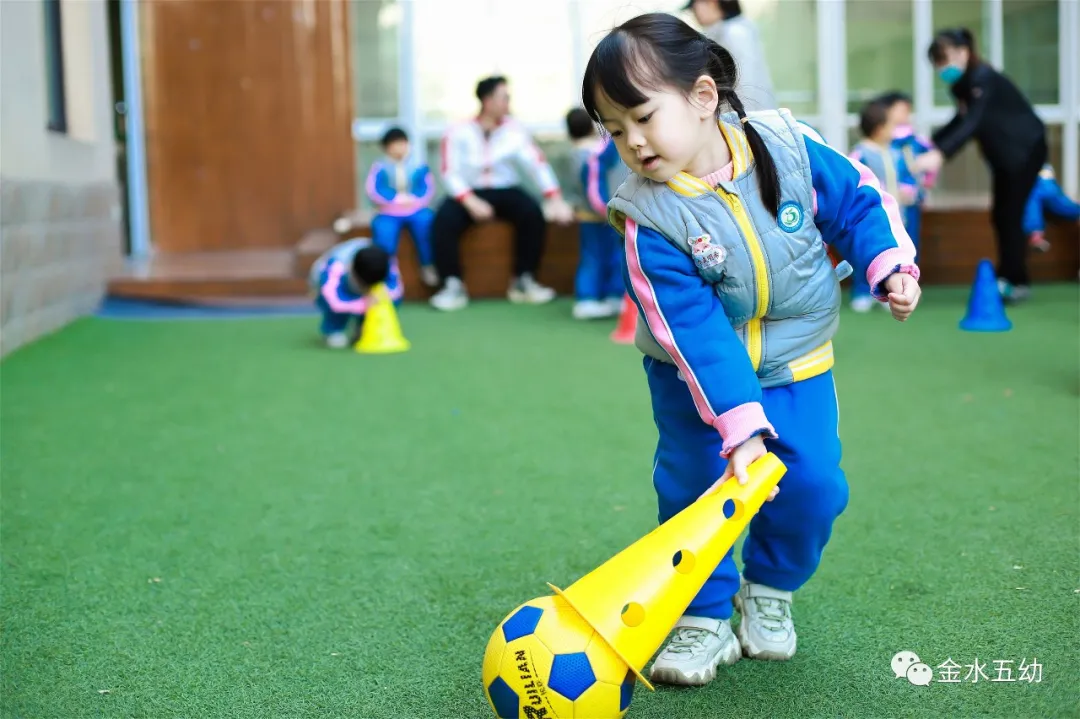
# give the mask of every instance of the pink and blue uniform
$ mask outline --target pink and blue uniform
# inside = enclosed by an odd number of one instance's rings
[[[834,382],[832,338],[839,321],[840,284],[823,245],[834,245],[866,280],[875,298],[885,299],[884,280],[900,270],[918,278],[913,246],[903,227],[899,208],[870,171],[824,144],[814,132],[797,130],[789,115],[751,117],[775,161],[781,182],[781,211],[774,217],[761,202],[751,154],[737,117],[732,114],[720,123],[733,155],[733,164],[702,179],[681,173],[664,185],[633,176],[612,199],[612,223],[624,232],[629,292],[639,311],[637,346],[642,349],[658,437],[652,474],[662,523],[692,503],[723,474],[728,458],[735,448],[757,434],[788,468],[777,496],[752,519],[742,554],[745,580],[788,591],[798,590],[816,572],[835,520],[847,506],[849,489],[840,463],[839,414]],[[728,619],[741,578],[731,551],[721,562],[685,613],[700,617]]]
[[[358,332],[368,308],[368,297],[356,286],[351,274],[352,258],[358,250],[371,244],[367,238],[355,238],[335,246],[329,250],[314,263],[309,273],[308,281],[310,290],[315,294],[315,303],[322,313],[320,332],[325,336],[346,331],[351,320],[355,320]],[[385,283],[389,294],[395,305],[400,305],[404,289],[396,258],[391,257],[390,270]]]
[[[867,140],[860,141],[852,150],[849,157],[860,166],[866,168],[876,177],[882,188],[899,203],[902,222],[915,250],[915,263],[918,257],[922,204],[925,199],[925,187],[933,185],[933,176],[920,178],[911,169],[915,157],[929,151],[933,146],[929,141],[915,134],[910,127],[897,128],[889,147],[884,147]],[[858,273],[853,276],[852,298],[869,296],[871,292],[866,278]]]
[[[579,260],[575,278],[575,294],[577,300],[620,300],[625,292],[622,270],[623,262],[622,239],[607,222],[607,204],[610,199],[611,185],[620,182],[628,172],[620,157],[614,143],[607,139],[596,147],[580,148],[576,151],[577,175],[584,197],[583,206],[577,208],[580,243]]]
[[[891,144],[892,148],[899,155],[897,159],[898,183],[914,194],[914,201],[903,208],[904,225],[918,252],[920,244],[922,206],[926,199],[926,189],[935,186],[937,174],[928,172],[918,176],[911,170],[917,157],[932,151],[935,147],[929,138],[915,132],[914,128],[909,125],[896,126]]]
[[[436,186],[429,168],[423,164],[396,163],[388,159],[374,161],[369,171],[365,184],[366,192],[377,210],[371,227],[374,243],[396,257],[402,228],[407,228],[413,240],[421,265],[430,266],[434,261],[431,234],[431,227],[434,215],[429,206],[435,192]]]

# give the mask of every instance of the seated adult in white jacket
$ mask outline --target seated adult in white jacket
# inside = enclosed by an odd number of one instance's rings
[[[747,112],[777,108],[772,81],[758,29],[755,23],[742,14],[739,0],[690,0],[683,9],[692,11],[704,34],[728,50],[735,59],[738,77],[736,91]]]
[[[431,305],[440,310],[458,310],[468,305],[468,294],[463,282],[459,246],[461,235],[473,222],[484,222],[496,217],[510,222],[515,228],[515,239],[513,277],[508,292],[510,301],[538,304],[552,301],[555,291],[538,283],[535,278],[542,257],[545,234],[545,215],[553,221],[568,223],[574,218],[572,210],[562,197],[554,172],[524,127],[509,117],[509,94],[505,77],[490,77],[479,82],[475,92],[482,106],[477,118],[451,126],[442,140],[441,176],[449,195],[438,209],[432,225],[436,267],[444,287],[431,298]],[[528,168],[545,197],[543,210],[533,198],[521,188],[520,165]]]

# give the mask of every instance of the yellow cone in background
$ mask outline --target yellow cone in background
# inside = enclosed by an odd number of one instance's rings
[[[748,469],[749,480],[745,487],[732,478],[711,494],[700,499],[563,591],[549,584],[609,645],[646,686],[653,688],[641,672],[661,645],[691,602],[785,473],[787,467],[770,452],[752,464]]]
[[[395,308],[384,283],[380,283],[372,288],[369,295],[369,305],[362,324],[361,336],[353,348],[358,352],[375,354],[403,352],[408,350],[411,346],[408,340],[403,336],[399,320]]]

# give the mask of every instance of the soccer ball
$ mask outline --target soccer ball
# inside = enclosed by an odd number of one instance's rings
[[[630,705],[636,679],[635,675],[583,618],[560,596],[546,596],[529,601],[512,612],[497,628],[489,641],[484,657],[482,675],[484,690],[497,717],[504,719],[621,719]]]

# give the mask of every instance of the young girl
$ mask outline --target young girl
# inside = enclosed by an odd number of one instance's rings
[[[745,484],[748,465],[772,450],[788,467],[777,494],[752,520],[744,547],[742,579],[729,552],[689,607],[650,670],[654,682],[703,685],[715,678],[717,665],[735,663],[743,653],[752,658],[784,660],[795,655],[796,639],[791,612],[792,595],[814,575],[835,519],[847,505],[848,489],[842,469],[831,340],[838,323],[841,290],[824,244],[831,243],[867,278],[874,297],[888,304],[895,319],[906,321],[921,296],[913,248],[903,228],[896,200],[880,191],[872,174],[803,131],[788,111],[763,111],[747,117],[735,91],[736,69],[729,53],[673,16],[647,13],[615,29],[599,43],[588,62],[583,83],[583,105],[607,129],[632,174],[609,203],[609,220],[624,235],[630,292],[639,310],[638,335],[659,435],[653,473],[661,523],[731,476]],[[743,616],[736,637],[730,625],[734,606]]]
[[[893,147],[895,128],[889,117],[889,107],[886,101],[880,98],[867,102],[860,114],[860,128],[863,138],[851,150],[849,157],[861,166],[870,170],[886,192],[899,201],[906,231],[915,249],[915,263],[918,258],[918,244],[908,223],[908,208],[915,205],[918,199],[919,187],[908,167],[902,153]],[[867,279],[861,272],[853,277],[850,306],[853,311],[863,313],[882,303],[874,302]]]

